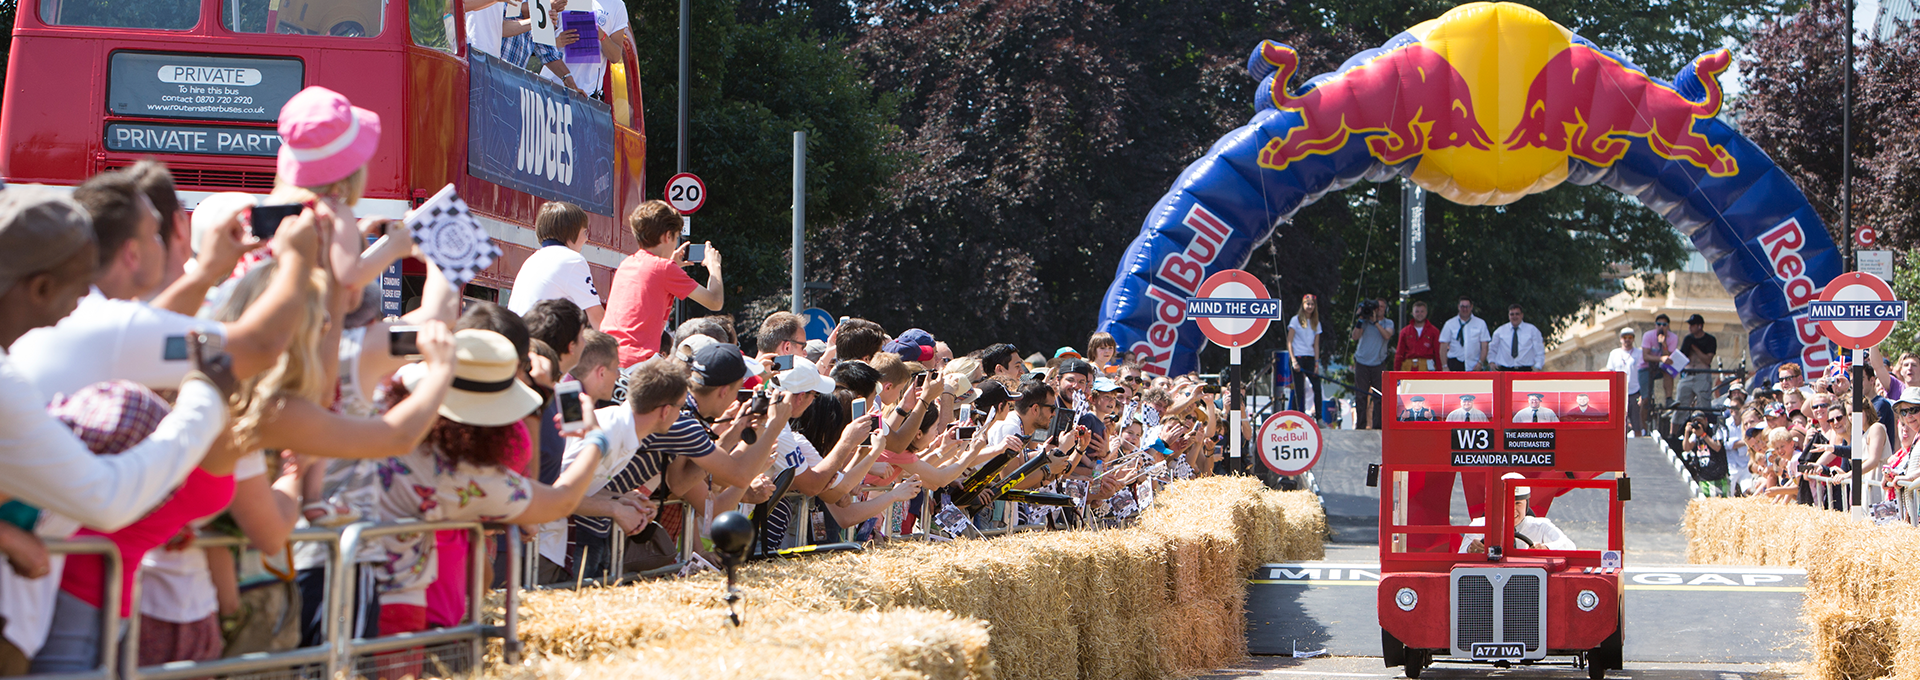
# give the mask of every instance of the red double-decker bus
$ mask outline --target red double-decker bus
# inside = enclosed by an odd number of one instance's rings
[[[1386,665],[1403,667],[1411,679],[1436,660],[1511,665],[1541,663],[1551,656],[1569,656],[1595,679],[1622,666],[1624,620],[1622,566],[1624,524],[1622,502],[1630,496],[1625,475],[1626,402],[1623,375],[1612,372],[1552,373],[1390,373],[1385,382],[1394,416],[1383,425],[1381,464],[1368,477],[1381,488],[1379,552],[1383,572],[1376,599]],[[1588,535],[1577,545],[1550,523],[1554,497],[1580,488],[1605,493],[1608,522],[1604,537]],[[1473,524],[1454,524],[1451,509],[1457,477]],[[1526,499],[1515,498],[1521,486],[1531,492]]]
[[[458,0],[25,0],[19,3],[0,121],[0,177],[10,184],[72,187],[94,174],[154,157],[170,166],[188,210],[213,192],[240,191],[264,197],[274,187],[277,117],[283,103],[305,86],[324,86],[381,115],[383,130],[358,215],[398,217],[451,182],[506,254],[476,278],[468,295],[501,301],[522,261],[540,246],[530,226],[541,203],[569,199],[590,213],[586,255],[603,292],[620,260],[637,246],[619,218],[641,202],[646,141],[634,50],[606,69],[604,104],[542,80],[520,67],[469,52]]]

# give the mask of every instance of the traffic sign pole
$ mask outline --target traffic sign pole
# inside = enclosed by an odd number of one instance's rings
[[[1246,471],[1242,456],[1243,436],[1242,427],[1241,370],[1242,353],[1240,347],[1231,347],[1230,352],[1230,382],[1229,391],[1230,447],[1229,470],[1242,473]]]
[[[1241,419],[1244,408],[1241,375],[1242,349],[1260,339],[1279,313],[1279,300],[1268,299],[1268,290],[1258,278],[1243,270],[1233,269],[1215,273],[1202,282],[1195,297],[1187,299],[1185,315],[1195,318],[1203,333],[1212,341],[1229,349],[1230,359],[1228,374],[1229,455],[1228,469],[1243,473],[1250,469],[1242,455],[1244,434]]]

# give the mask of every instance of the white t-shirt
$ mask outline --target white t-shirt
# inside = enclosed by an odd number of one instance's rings
[[[1629,351],[1617,347],[1610,352],[1605,370],[1624,373],[1626,377],[1626,393],[1630,395],[1637,394],[1639,387],[1638,383],[1640,370],[1641,350],[1637,345],[1633,350]]]
[[[583,255],[565,246],[553,245],[541,248],[526,260],[517,274],[507,305],[514,314],[523,316],[538,302],[550,299],[567,299],[584,310],[604,304],[594,284],[588,262]]]
[[[1524,516],[1515,528],[1517,534],[1523,535],[1533,542],[1532,546],[1522,543],[1518,537],[1514,541],[1513,548],[1527,548],[1547,550],[1576,550],[1575,543],[1545,517]],[[1485,539],[1483,534],[1468,534],[1463,537],[1459,552],[1466,552],[1472,541]],[[1470,526],[1485,526],[1485,517],[1472,519]]]
[[[1010,408],[1009,413],[990,426],[986,434],[987,442],[991,445],[1003,442],[1009,437],[1025,437],[1021,424],[1021,419],[1017,411]]]
[[[190,623],[202,620],[216,613],[218,608],[217,594],[212,583],[204,549],[193,547],[183,550],[170,550],[164,547],[148,551],[141,561],[141,591],[140,612],[147,616],[174,623]],[[265,457],[261,452],[242,456],[236,461],[233,476],[236,483],[264,476],[267,472]],[[195,524],[196,529],[207,522],[203,521]]]
[[[195,329],[210,336],[225,337],[220,323],[155,308],[143,302],[107,299],[96,289],[80,300],[75,311],[54,326],[34,329],[18,339],[10,349],[14,366],[48,400],[57,394],[71,394],[86,386],[110,380],[129,380],[155,390],[176,390],[193,367],[184,352],[184,338]],[[178,360],[167,360],[168,338],[174,338]]]
[[[786,425],[778,436],[774,455],[772,459],[772,471],[776,473],[782,470],[793,468],[810,469],[822,462],[823,458],[812,443],[805,438],[794,433],[790,425]]]
[[[506,2],[497,2],[481,9],[465,12],[466,31],[469,43],[473,50],[498,58],[502,49],[506,6]]]
[[[624,470],[638,450],[643,439],[635,430],[632,409],[623,403],[595,410],[596,421],[607,438],[607,450],[601,452],[600,461],[588,483],[585,495],[590,496],[599,492],[606,487],[614,475]],[[544,557],[558,564],[565,564],[568,522],[563,518],[542,525],[536,540],[537,551]],[[569,468],[584,450],[586,445],[584,438],[568,438],[561,469]]]
[[[1323,329],[1317,322],[1314,328],[1310,329],[1303,324],[1299,316],[1295,315],[1289,322],[1287,328],[1293,332],[1290,348],[1291,353],[1297,357],[1315,357],[1317,354],[1315,350],[1315,339]]]
[[[608,2],[596,0],[592,4],[596,23],[600,31],[605,33],[610,37],[622,30],[627,30],[631,36],[631,24],[627,8],[624,2]],[[590,64],[568,63],[569,72],[574,76],[574,83],[590,95],[600,93],[605,72],[605,60],[600,60]],[[549,69],[543,69],[542,76],[559,83],[559,78]]]

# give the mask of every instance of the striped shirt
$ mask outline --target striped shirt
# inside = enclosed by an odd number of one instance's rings
[[[668,432],[650,435],[639,441],[632,425],[632,410],[623,404],[600,411],[625,411],[624,428],[607,428],[609,444],[615,451],[603,452],[603,459],[625,460],[624,466],[617,463],[618,471],[608,475],[599,489],[590,487],[589,493],[605,490],[618,494],[639,489],[658,490],[664,470],[678,457],[698,458],[712,455],[716,450],[711,433],[697,417],[696,405],[690,396],[680,416]],[[569,520],[574,528],[602,541],[609,537],[613,526],[612,518],[574,515]],[[566,464],[570,465],[582,444],[579,439],[569,446]]]

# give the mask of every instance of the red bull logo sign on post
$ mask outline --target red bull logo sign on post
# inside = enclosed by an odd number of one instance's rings
[[[1457,204],[1501,205],[1568,182],[1606,185],[1645,202],[1690,238],[1737,300],[1759,371],[1789,360],[1816,371],[1827,363],[1825,344],[1806,315],[1807,304],[1840,269],[1839,253],[1802,193],[1764,153],[1718,118],[1725,95],[1716,79],[1732,64],[1729,50],[1707,52],[1666,82],[1521,4],[1475,3],[1460,6],[1348,60],[1340,70],[1295,84],[1300,56],[1289,46],[1264,40],[1249,54],[1248,74],[1262,80],[1253,119],[1187,168],[1148,218],[1120,265],[1103,307],[1100,327],[1145,360],[1149,372],[1178,374],[1192,370],[1203,339],[1181,304],[1208,275],[1243,266],[1250,252],[1301,207],[1331,190],[1362,180],[1406,179]]]

